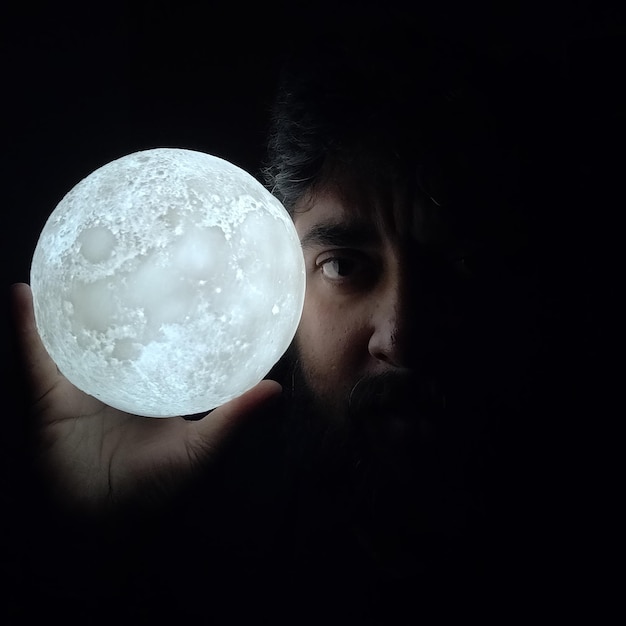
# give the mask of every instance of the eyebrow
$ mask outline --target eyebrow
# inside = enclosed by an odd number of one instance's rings
[[[379,236],[375,228],[370,223],[358,222],[339,223],[333,222],[323,222],[313,226],[301,239],[301,244],[302,248],[309,248],[317,246],[334,246],[343,247],[371,245],[380,240]]]

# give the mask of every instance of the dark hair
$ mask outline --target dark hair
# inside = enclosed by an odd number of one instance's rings
[[[489,104],[482,94],[470,53],[447,43],[436,43],[411,30],[394,32],[392,37],[381,37],[362,31],[352,38],[346,36],[331,42],[306,42],[293,52],[284,67],[272,115],[265,179],[268,186],[290,212],[304,194],[338,177],[357,173],[369,181],[401,177],[413,180],[425,194],[442,202],[457,189],[467,198],[471,186],[477,194],[483,193],[487,160],[494,161],[495,134]],[[490,195],[494,193],[494,178],[490,177]],[[482,163],[482,176],[475,165]]]
[[[543,53],[521,48],[510,52],[488,49],[471,43],[431,36],[410,23],[382,31],[374,25],[334,33],[318,32],[289,48],[272,114],[266,164],[263,170],[267,186],[292,213],[298,200],[330,183],[340,188],[348,179],[364,193],[385,193],[388,188],[403,188],[410,202],[404,203],[406,208],[432,200],[448,209],[460,230],[497,234],[500,222],[511,211],[518,213],[548,255],[567,203],[567,161],[560,124],[559,89],[554,70]]]

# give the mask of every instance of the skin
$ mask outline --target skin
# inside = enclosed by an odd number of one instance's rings
[[[451,463],[463,458],[480,457],[472,448],[474,439],[483,437],[482,431],[517,411],[533,346],[534,305],[524,290],[524,284],[503,270],[525,243],[515,210],[505,215],[492,233],[459,224],[453,212],[424,197],[415,201],[398,186],[385,195],[363,180],[342,179],[341,186],[331,182],[299,200],[292,215],[303,247],[307,277],[306,301],[295,341],[300,371],[315,407],[313,420],[325,423],[342,450],[342,440],[356,446],[357,465],[368,459],[375,464],[374,475],[390,465],[395,477],[424,473],[418,457],[444,459],[443,447]],[[355,411],[348,405],[366,389],[371,388]],[[383,379],[392,382],[392,392],[385,397]]]
[[[398,236],[402,228],[378,218],[385,206],[373,206],[369,214],[358,212],[354,203],[368,201],[347,196],[331,186],[300,201],[294,213],[294,222],[303,246],[307,275],[307,289],[303,314],[296,337],[297,350],[307,384],[324,408],[340,421],[349,393],[362,378],[397,374],[429,377],[426,356],[442,349],[441,337],[450,335],[459,325],[458,315],[449,307],[445,307],[427,287],[413,253],[417,249],[432,249],[452,257],[462,254],[464,242],[453,236],[441,218],[439,206],[421,206],[414,209],[414,231],[403,238]]]
[[[327,422],[323,437],[326,464],[332,468],[330,484],[343,494],[338,500],[351,503],[351,520],[361,546],[386,567],[402,570],[411,533],[431,523],[437,528],[458,522],[456,516],[429,499],[432,518],[426,519],[420,506],[432,496],[423,487],[423,476],[429,475],[429,483],[437,481],[436,491],[446,491],[454,480],[460,455],[457,444],[437,432],[442,407],[426,403],[427,389],[439,389],[444,378],[438,364],[453,356],[450,345],[463,329],[463,302],[464,268],[453,262],[469,249],[470,242],[454,233],[440,207],[433,203],[408,204],[398,189],[392,200],[377,195],[346,192],[346,187],[329,185],[297,203],[293,221],[302,243],[307,277],[305,307],[295,340],[301,373],[316,406],[313,413],[316,423]],[[364,386],[374,390],[357,413],[350,410],[347,400],[361,392]],[[450,275],[438,274],[439,282],[433,280],[428,262],[422,255],[440,260]],[[383,380],[398,383],[390,397],[379,403],[375,398]],[[319,458],[319,451],[313,450],[313,458]],[[345,491],[338,483],[345,479]]]
[[[31,392],[35,458],[53,491],[72,506],[95,511],[114,507],[142,496],[143,500],[159,500],[210,460],[225,446],[231,432],[279,393],[281,387],[272,381],[264,381],[256,388],[211,413],[209,418],[190,422],[181,419],[147,420],[112,409],[74,387],[59,371],[46,352],[37,333],[32,308],[32,295],[28,285],[18,283],[13,290],[13,310],[18,339]],[[349,213],[334,194],[322,194],[304,210],[304,202],[295,213],[295,226],[303,242],[307,270],[307,291],[304,310],[296,341],[304,366],[309,387],[322,403],[333,408],[338,420],[350,389],[356,381],[354,375],[377,374],[406,367],[410,354],[404,349],[406,324],[401,300],[410,280],[403,272],[398,245],[380,233],[372,232],[366,241],[354,241],[355,246],[338,248],[312,232],[321,225],[347,225]],[[350,276],[344,276],[346,263],[351,267]]]
[[[466,371],[476,370],[475,363],[464,363],[463,351],[450,352],[464,326],[467,306],[462,296],[466,270],[456,262],[473,244],[455,235],[439,206],[426,202],[410,211],[390,211],[390,206],[367,195],[345,193],[346,188],[328,186],[302,199],[295,208],[294,222],[302,242],[307,274],[307,288],[303,316],[295,339],[302,373],[322,415],[342,426],[346,420],[346,402],[359,382],[368,377],[406,375],[411,381],[405,391],[410,399],[414,383],[434,381],[441,373],[442,363],[449,368],[461,364]],[[193,422],[181,419],[155,420],[140,418],[112,409],[76,389],[62,376],[42,345],[35,326],[30,288],[20,283],[12,289],[15,327],[32,398],[31,417],[35,460],[53,491],[70,505],[98,512],[137,500],[159,502],[216,457],[226,446],[230,435],[280,393],[280,384],[266,380],[239,398],[211,412],[210,416]],[[395,407],[370,432],[371,443],[383,442],[383,454],[390,454],[386,442],[395,447],[407,441],[406,424],[415,407]],[[434,281],[424,269],[423,251],[449,268]],[[395,194],[395,207],[402,206],[402,194]],[[475,333],[484,348],[485,336]]]
[[[409,279],[402,267],[398,246],[383,233],[373,232],[371,237],[342,242],[334,241],[330,233],[334,227],[349,225],[350,213],[333,193],[325,193],[312,202],[307,210],[296,213],[294,224],[303,244],[307,275],[307,290],[304,310],[297,336],[298,351],[310,386],[316,394],[335,405],[334,396],[343,397],[355,383],[354,374],[379,374],[393,369],[407,367],[410,359],[404,335],[409,332],[409,325],[403,303]],[[319,232],[322,227],[328,230],[326,234]]]
[[[60,372],[44,348],[36,329],[30,286],[20,283],[12,287],[12,309],[17,340],[20,349],[24,373],[29,388],[33,462],[38,467],[51,492],[58,501],[67,507],[89,512],[104,512],[131,503],[141,506],[161,503],[182,484],[214,458],[240,423],[280,393],[280,385],[273,381],[264,381],[246,393],[212,412],[209,419],[189,421],[178,418],[166,419],[146,419],[111,408],[74,387]]]

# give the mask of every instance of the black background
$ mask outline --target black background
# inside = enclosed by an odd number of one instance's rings
[[[41,228],[51,211],[70,188],[96,168],[129,152],[160,146],[177,146],[209,152],[227,159],[256,174],[263,160],[268,114],[285,39],[301,31],[324,33],[323,24],[338,13],[353,13],[356,27],[362,11],[393,12],[391,3],[356,3],[351,7],[328,2],[308,4],[270,0],[252,5],[225,0],[191,4],[163,0],[125,3],[119,1],[68,5],[27,3],[1,9],[0,110],[2,144],[0,170],[2,321],[2,368],[5,400],[1,417],[1,574],[11,623],[20,623],[21,605],[33,601],[25,585],[21,554],[28,541],[21,522],[29,515],[28,496],[21,481],[24,460],[21,422],[24,418],[19,380],[13,359],[6,295],[11,282],[28,281],[30,260]],[[581,267],[580,259],[572,258],[572,272],[586,276],[579,300],[587,326],[576,340],[596,370],[594,381],[604,398],[612,380],[597,373],[606,360],[616,339],[607,328],[612,296],[620,285],[612,275],[615,227],[623,200],[615,190],[623,174],[620,140],[624,127],[623,12],[618,4],[571,2],[543,3],[537,8],[495,2],[486,10],[440,2],[435,5],[401,9],[451,38],[471,39],[506,56],[522,49],[540,53],[556,76],[565,74],[569,107],[564,112],[581,156],[572,184],[581,184],[591,201],[571,217],[580,225],[587,225],[580,258],[595,259],[596,267]],[[601,545],[612,511],[603,498],[610,493],[608,475],[614,468],[612,455],[599,450],[611,437],[616,405],[597,405],[598,414],[572,415],[566,445],[581,445],[580,467],[562,472],[575,501],[570,517],[563,516],[564,532],[589,575],[606,566],[592,557],[615,549]],[[610,579],[601,588],[602,599],[612,592]],[[569,449],[566,462],[577,456]],[[562,462],[555,449],[555,464]]]
[[[607,177],[607,145],[617,143],[615,122],[623,122],[622,58],[624,49],[623,14],[620,3],[546,2],[535,8],[532,3],[416,3],[398,10],[393,2],[338,3],[326,1],[302,4],[272,0],[245,6],[225,0],[181,4],[170,0],[125,2],[114,0],[92,9],[54,3],[27,3],[23,7],[2,9],[1,27],[2,153],[2,284],[28,279],[30,259],[41,227],[62,196],[82,178],[106,162],[133,151],[160,146],[176,146],[203,150],[228,159],[256,174],[264,154],[268,111],[285,42],[301,33],[317,32],[323,41],[325,24],[345,15],[353,17],[356,30],[363,15],[380,14],[380,22],[403,13],[422,29],[491,50],[505,57],[525,52],[541,56],[555,76],[567,74],[571,97],[562,116],[571,118],[571,132],[596,153],[580,151],[590,176]]]

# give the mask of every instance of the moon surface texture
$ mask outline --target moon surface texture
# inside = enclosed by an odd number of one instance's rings
[[[31,275],[36,324],[44,345],[62,373],[78,388],[117,409],[138,415],[160,417],[195,414],[213,409],[251,388],[263,378],[284,353],[293,338],[302,312],[305,284],[304,261],[298,236],[286,209],[254,177],[228,161],[200,152],[174,148],[157,148],[130,154],[104,165],[82,180],[62,199],[45,224],[34,252]]]

